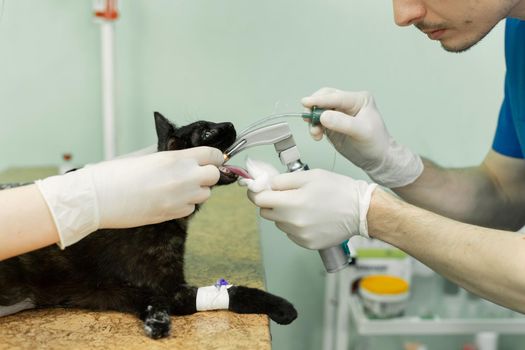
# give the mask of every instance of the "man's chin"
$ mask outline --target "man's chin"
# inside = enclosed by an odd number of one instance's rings
[[[474,39],[469,39],[462,42],[454,42],[453,38],[448,38],[440,40],[442,48],[448,52],[457,53],[461,53],[467,51],[481,41],[490,31],[490,30]]]
[[[444,50],[448,52],[455,53],[460,53],[464,52],[468,50],[477,44],[480,41],[476,41],[476,42],[466,45],[450,45],[444,42],[441,42],[441,45]]]

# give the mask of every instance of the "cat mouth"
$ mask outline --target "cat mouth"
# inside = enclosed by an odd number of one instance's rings
[[[251,178],[251,177],[248,172],[244,169],[240,167],[232,165],[224,165],[219,167],[220,174],[220,178],[218,184],[229,184],[234,182],[240,177],[247,178]]]

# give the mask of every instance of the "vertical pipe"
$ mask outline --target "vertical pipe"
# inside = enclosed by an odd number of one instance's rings
[[[94,14],[97,19],[100,26],[101,76],[102,102],[103,132],[104,158],[106,160],[116,157],[116,149],[115,86],[115,59],[114,40],[115,42],[114,22],[118,17],[117,4],[117,0],[95,0],[94,5],[95,12]]]
[[[349,331],[350,333],[349,322],[350,312],[349,301],[351,289],[351,285],[353,276],[351,274],[354,268],[350,268],[339,272],[337,277],[338,281],[338,303],[336,313],[335,350],[347,350],[349,342]]]
[[[324,307],[323,330],[323,343],[322,350],[333,350],[335,342],[334,340],[335,336],[335,331],[336,327],[335,322],[335,317],[338,304],[337,294],[338,290],[337,277],[340,274],[328,273],[325,276],[325,288]]]
[[[115,101],[114,66],[114,26],[113,22],[107,21],[101,21],[100,26],[101,52],[101,59],[102,105],[103,127],[104,157],[107,160],[116,157],[116,141],[115,118]]]

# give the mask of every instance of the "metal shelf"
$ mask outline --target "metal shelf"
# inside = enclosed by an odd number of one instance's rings
[[[350,286],[355,277],[354,269],[350,268],[337,273],[338,274],[326,274],[324,329],[323,350],[330,350],[334,349],[343,350],[348,350],[350,336],[407,335],[459,335],[472,334],[487,331],[503,334],[525,334],[525,315],[510,311],[482,300],[470,301],[478,310],[496,310],[492,313],[482,312],[482,316],[473,313],[467,317],[458,315],[464,311],[465,305],[461,304],[456,304],[460,310],[455,314],[441,310],[430,317],[421,317],[417,304],[423,304],[433,301],[431,296],[424,294],[436,286],[421,285],[421,289],[428,288],[410,301],[405,316],[391,319],[372,319],[368,317],[358,296],[350,293]],[[451,300],[441,298],[438,302],[440,308]],[[412,282],[414,290],[418,290],[417,280]],[[505,317],[498,317],[498,315],[505,315]]]
[[[464,318],[443,318],[425,319],[415,316],[400,317],[391,319],[370,319],[365,313],[361,302],[357,296],[352,295],[348,299],[349,310],[354,320],[357,330],[360,335],[397,335],[401,334],[420,335],[444,335],[471,334],[486,331],[494,332],[502,334],[525,334],[525,318],[488,319]]]

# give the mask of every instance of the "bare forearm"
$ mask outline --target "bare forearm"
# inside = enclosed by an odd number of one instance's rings
[[[489,300],[524,313],[525,311],[525,240],[521,234],[479,227],[451,220],[405,203],[380,190],[375,190],[368,215],[369,235],[398,247],[427,265],[439,273],[467,289]]]
[[[0,191],[0,260],[2,260],[56,243],[59,239],[55,224],[46,204],[35,184],[22,187]]]
[[[481,226],[511,230],[517,230],[523,226],[523,218],[519,213],[522,207],[513,203],[511,199],[499,185],[497,179],[491,176],[490,171],[485,164],[479,166],[459,169],[448,169],[442,168],[428,160],[424,160],[425,169],[421,176],[412,184],[394,190],[398,195],[408,202],[417,206],[456,220]]]

